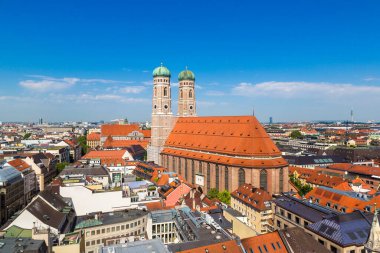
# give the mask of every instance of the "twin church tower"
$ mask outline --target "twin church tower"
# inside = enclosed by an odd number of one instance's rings
[[[167,138],[174,126],[178,117],[189,117],[196,116],[195,84],[195,77],[192,71],[188,70],[187,68],[178,75],[179,88],[178,91],[178,112],[176,116],[172,113],[171,87],[170,83],[171,79],[171,74],[167,67],[162,65],[154,69],[153,74],[153,88],[152,111],[152,122],[151,127],[152,133],[151,138],[151,142],[148,148],[148,160],[153,161],[162,166],[160,154]]]

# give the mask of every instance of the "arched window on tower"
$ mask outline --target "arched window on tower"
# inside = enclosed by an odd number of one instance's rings
[[[283,192],[283,176],[284,176],[283,172],[283,168],[280,168],[279,175],[279,191],[280,193]]]
[[[192,98],[193,96],[193,91],[191,89],[189,92],[189,98]]]
[[[168,96],[168,91],[166,86],[164,89],[164,96]]]
[[[260,188],[265,190],[266,192],[267,190],[267,171],[264,169],[263,168],[260,172]]]
[[[242,168],[240,168],[238,174],[238,180],[239,186],[243,185],[245,182],[245,170]]]
[[[184,159],[185,165],[184,163],[184,167],[185,173],[184,171],[185,180],[188,180],[188,165],[187,167],[188,160],[186,159]]]
[[[225,179],[224,177],[225,183],[225,188],[224,186],[225,190],[229,191],[228,190],[228,178],[229,180],[228,172],[228,168],[226,165],[225,168],[224,175]]]
[[[157,88],[155,86],[154,91],[154,95],[156,98],[157,94]]]
[[[183,92],[181,88],[180,93],[180,98],[183,98]]]

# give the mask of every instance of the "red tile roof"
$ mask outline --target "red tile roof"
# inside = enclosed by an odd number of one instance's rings
[[[139,145],[146,149],[148,144],[149,144],[149,141],[143,140],[115,140],[110,136],[109,135],[103,145],[104,148],[121,148],[128,147],[132,145]]]
[[[169,136],[165,144],[165,149],[161,152],[165,154],[181,156],[230,165],[250,167],[282,167],[287,165],[287,162],[281,157],[281,153],[265,131],[265,130],[254,116],[224,116],[222,117],[199,117],[179,118]]]
[[[9,164],[21,172],[25,170],[26,169],[30,168],[30,165],[26,163],[26,162],[21,159],[14,159],[16,160],[9,161],[8,164]]]
[[[275,232],[273,232],[248,238],[244,239],[241,241],[243,246],[247,253],[248,252],[256,252],[277,253],[288,253],[288,252],[280,236],[276,230]]]
[[[235,198],[257,210],[262,211],[266,210],[271,208],[269,204],[272,199],[271,195],[267,192],[261,189],[255,187],[250,184],[243,184],[237,189],[233,192],[231,193],[231,197]]]
[[[104,150],[98,151],[95,150],[91,151],[81,158],[86,159],[106,159],[104,158],[112,159],[116,159],[120,158],[121,159],[126,152],[128,150]]]
[[[87,136],[87,141],[100,141],[100,133],[94,133],[96,132],[92,133],[88,135]]]
[[[139,131],[140,128],[138,124],[128,124],[124,125],[112,124],[106,124],[101,126],[101,135],[104,136],[126,136],[130,134],[131,132],[135,131]]]
[[[229,241],[221,242],[213,244],[209,244],[209,245],[182,251],[177,251],[177,253],[206,253],[204,252],[211,253],[240,253],[244,252],[242,250],[236,242],[235,240],[231,240]]]
[[[336,164],[333,164],[326,167],[326,168],[331,170],[346,171],[353,173],[366,175],[373,176],[379,176],[380,178],[380,168],[367,166],[359,165],[355,165],[348,163],[340,163]]]

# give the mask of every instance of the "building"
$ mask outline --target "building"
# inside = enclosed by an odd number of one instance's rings
[[[145,237],[147,224],[148,214],[145,210],[131,209],[122,211],[106,213],[100,213],[92,215],[78,216],[75,228],[75,231],[82,231],[85,236],[85,253],[96,253],[101,252],[99,247],[129,242],[141,237]]]
[[[24,204],[24,180],[20,171],[11,166],[1,165],[0,168],[0,224],[4,224],[14,213],[22,208]]]
[[[263,188],[272,194],[288,191],[288,173],[287,162],[281,157],[281,153],[269,137],[265,130],[254,116],[196,117],[195,75],[189,70],[184,70],[178,75],[179,84],[178,117],[174,116],[171,109],[171,101],[170,72],[165,66],[160,66],[153,71],[152,132],[151,142],[148,148],[148,160],[152,160],[156,163],[180,174],[190,183],[195,184],[200,187],[206,192],[213,188],[220,190],[225,189],[232,191],[242,184],[249,183],[259,188]]]
[[[286,159],[290,166],[300,167],[305,168],[310,168],[312,169],[316,167],[325,167],[333,164],[340,163],[344,163],[345,161],[343,157],[335,156],[299,156],[285,155],[284,158]]]
[[[108,172],[106,168],[100,165],[76,164],[78,165],[74,165],[66,166],[64,170],[58,176],[63,179],[65,184],[70,185],[70,184],[75,185],[89,178],[93,181],[100,184],[104,187],[108,187],[110,183],[110,177]]]
[[[111,252],[126,253],[148,252],[163,253],[170,253],[163,243],[158,239],[155,239],[151,240],[147,240],[131,242],[122,244],[107,246],[102,247],[99,251],[99,253],[107,253]]]
[[[22,173],[22,175],[24,182],[24,205],[25,205],[30,202],[32,198],[37,192],[37,186],[36,175],[34,171],[32,170],[31,166],[21,159],[16,159],[6,163],[15,168]]]
[[[101,146],[101,141],[100,143],[101,135],[102,134],[95,132],[93,132],[87,135],[87,145],[92,149],[94,149]]]
[[[152,239],[156,239],[158,238],[165,244],[178,243],[180,240],[179,230],[175,222],[176,214],[177,216],[177,211],[173,209],[167,210],[160,210],[152,211],[149,216],[148,224],[147,229],[147,234],[148,238]]]
[[[251,184],[243,184],[237,189],[231,193],[231,207],[236,210],[240,212],[247,217],[247,222],[248,226],[252,227],[259,234],[261,234],[273,231],[273,224],[271,203],[272,197],[268,192],[252,186]]]
[[[2,238],[4,239],[0,239],[0,252],[4,252],[4,253],[8,252],[10,253],[14,252],[16,253],[20,252],[27,253],[49,253],[48,248],[44,241],[42,240],[36,240],[29,238]]]

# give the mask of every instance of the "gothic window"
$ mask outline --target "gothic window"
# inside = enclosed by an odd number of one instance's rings
[[[156,98],[157,94],[157,88],[155,86],[154,91],[154,95]]]
[[[183,92],[181,88],[180,93],[180,98],[183,98]]]
[[[210,186],[211,182],[210,184],[211,178],[210,173],[211,175],[210,170],[210,163],[207,163],[207,190],[209,191],[211,187],[210,188],[211,184]]]
[[[167,96],[168,95],[168,91],[166,86],[164,89],[164,96]]]
[[[228,189],[228,177],[229,179],[228,172],[228,168],[229,167],[225,166],[225,172],[224,170],[225,177],[224,181],[225,179],[225,187],[224,187],[227,191]]]
[[[219,189],[219,166],[217,165],[215,166],[216,180],[216,187],[215,187],[218,191]]]
[[[264,169],[263,168],[260,172],[260,188],[261,188],[265,190],[267,190],[267,171]]]
[[[202,166],[202,162],[199,162],[199,173],[202,174],[203,174]]]
[[[194,164],[194,160],[191,160],[191,164],[192,176],[192,183],[195,184],[195,169],[194,166],[195,168]]]
[[[189,98],[192,98],[193,97],[193,93],[191,89],[189,92]]]
[[[173,155],[172,158],[172,171],[175,171],[176,167],[175,169],[175,159]]]
[[[184,175],[185,173],[185,179],[188,180],[188,170],[187,166],[188,160],[186,159],[184,159],[185,163],[184,169],[185,171]]]
[[[279,175],[279,191],[282,192],[283,192],[283,168],[280,168]]]
[[[169,169],[169,156],[165,156],[166,158],[166,168]]]
[[[245,170],[242,168],[240,168],[238,174],[238,180],[239,186],[243,185],[245,182]]]

